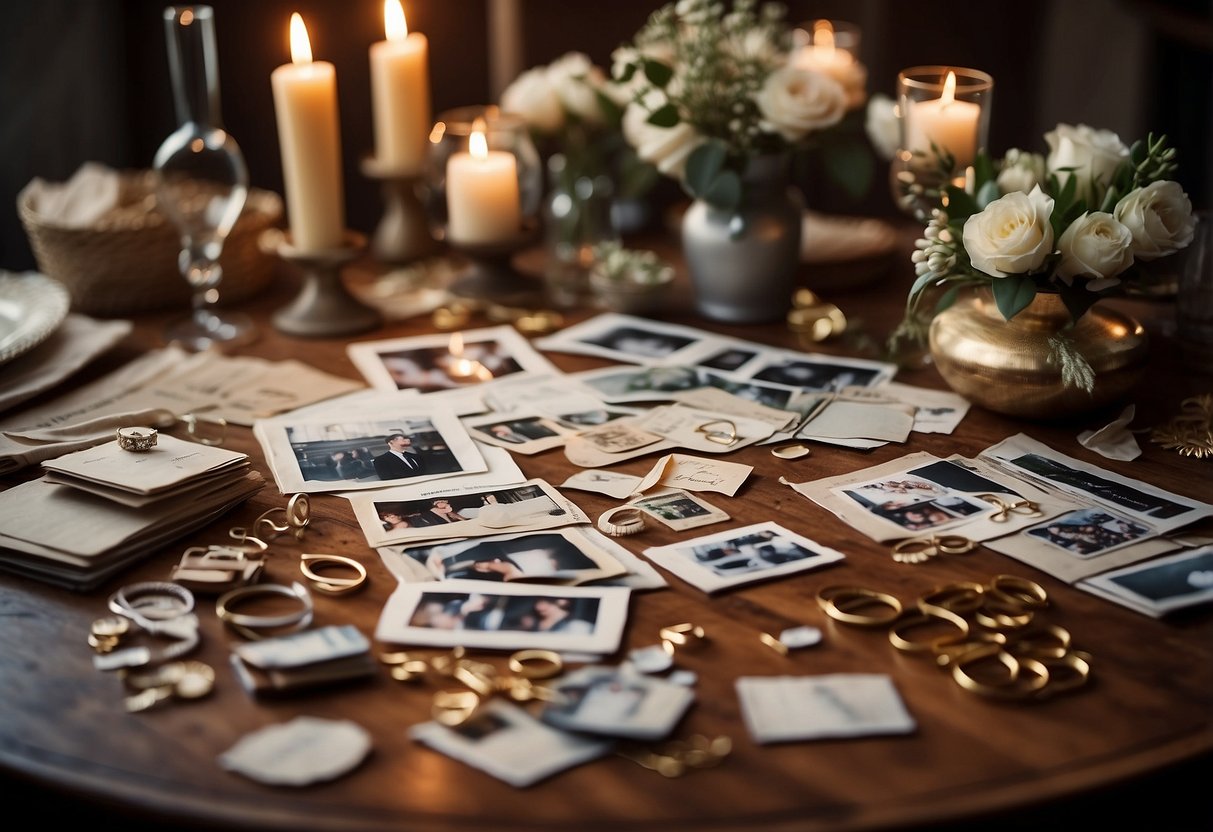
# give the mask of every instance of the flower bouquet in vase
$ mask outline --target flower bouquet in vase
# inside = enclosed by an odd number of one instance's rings
[[[803,201],[790,184],[792,154],[810,147],[814,135],[840,124],[849,107],[848,90],[827,73],[798,64],[792,59],[794,42],[781,5],[738,0],[728,9],[720,0],[678,0],[655,11],[631,41],[614,53],[612,82],[626,93],[627,103],[622,119],[623,134],[641,158],[680,183],[694,201],[682,221],[682,242],[698,311],[708,318],[739,323],[772,321],[786,314],[799,275]]]
[[[935,210],[913,255],[917,278],[909,293],[905,318],[889,339],[895,354],[909,343],[926,341],[939,372],[953,389],[986,409],[1027,418],[1056,419],[1087,412],[1122,399],[1142,377],[1148,344],[1145,329],[1129,316],[1097,304],[1102,299],[1132,288],[1154,284],[1157,262],[1189,245],[1196,225],[1189,197],[1175,179],[1176,153],[1163,137],[1150,136],[1128,147],[1112,131],[1062,124],[1045,135],[1048,155],[1013,149],[997,161],[981,154],[965,187],[948,186],[946,208]]]

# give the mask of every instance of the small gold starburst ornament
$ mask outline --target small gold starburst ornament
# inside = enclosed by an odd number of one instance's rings
[[[1175,450],[1182,455],[1200,458],[1213,458],[1213,392],[1186,399],[1181,404],[1180,413],[1168,422],[1152,430],[1150,436],[1151,441],[1167,449]]]

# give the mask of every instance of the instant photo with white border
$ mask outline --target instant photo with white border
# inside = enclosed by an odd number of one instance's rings
[[[552,587],[534,584],[496,583],[463,580],[400,584],[385,604],[376,628],[376,639],[390,644],[510,650],[533,648],[606,655],[617,651],[626,619],[631,590],[626,587]]]
[[[670,734],[695,700],[694,691],[690,688],[619,666],[593,665],[583,667],[556,680],[551,686],[559,695],[556,700],[545,705],[539,716],[542,721],[564,730],[643,740],[658,740]]]
[[[598,356],[632,364],[668,364],[686,361],[687,357],[717,351],[721,345],[721,337],[704,330],[618,313],[602,313],[596,316],[537,340],[536,345],[543,349],[558,352]]]
[[[578,431],[563,426],[554,420],[538,413],[507,413],[496,412],[464,419],[464,425],[475,440],[491,445],[505,448],[511,452],[529,455],[562,446],[570,436],[575,435]]]
[[[851,386],[867,388],[882,384],[892,379],[897,371],[896,365],[886,362],[821,354],[771,350],[740,368],[732,375],[755,382],[766,382],[805,391],[822,392],[837,392]]]
[[[674,544],[648,548],[643,552],[647,557],[697,588],[709,593],[757,581],[806,571],[843,560],[843,553],[826,547],[793,532],[771,520]]]
[[[1083,462],[1063,454],[1023,434],[1017,434],[981,452],[980,456],[994,460],[1005,468],[1037,482],[1041,482],[1067,493],[1078,495],[1165,533],[1213,514],[1213,506]]]
[[[478,447],[454,413],[431,408],[419,409],[411,400],[409,408],[352,414],[342,421],[335,417],[303,419],[288,416],[256,422],[253,434],[258,438],[281,493],[311,493],[382,488],[386,486],[427,481],[487,471],[488,466]],[[342,468],[354,450],[364,459],[355,473]],[[335,460],[335,454],[343,454],[342,460]],[[402,435],[408,443],[400,442],[397,437]]]
[[[873,521],[904,536],[920,535],[957,527],[990,516],[998,510],[994,504],[967,493],[948,487],[925,475],[908,470],[898,474],[878,477],[834,488],[831,492],[838,498],[850,501]]]
[[[557,368],[533,347],[529,341],[509,324],[459,332],[360,342],[347,345],[347,356],[372,387],[383,390],[419,390],[422,394],[461,389],[513,377],[521,373],[557,374]]]
[[[1182,608],[1213,602],[1213,546],[1205,546],[1198,549],[1185,551],[1108,572],[1080,581],[1077,586],[1099,596],[1156,618]]]
[[[629,502],[669,528],[680,531],[726,521],[731,518],[727,513],[698,496],[679,489],[662,489],[633,499]]]
[[[1156,536],[1157,532],[1143,524],[1100,507],[1081,509],[1061,515],[1046,522],[1023,531],[1022,535],[1080,558],[1091,558],[1126,547]]]
[[[591,522],[582,510],[543,479],[532,479],[499,486],[431,489],[419,494],[417,489],[395,489],[347,495],[359,524],[372,547],[415,542],[497,534],[512,530],[535,530]]]

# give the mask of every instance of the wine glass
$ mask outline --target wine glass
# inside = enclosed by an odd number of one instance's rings
[[[170,6],[163,13],[176,116],[179,127],[163,141],[154,158],[157,203],[178,229],[182,246],[177,265],[193,292],[192,316],[170,323],[165,334],[166,339],[193,350],[205,350],[213,345],[246,343],[255,335],[252,323],[246,316],[215,311],[223,274],[219,260],[225,241],[243,210],[248,191],[248,171],[238,143],[221,127],[213,10],[208,6]]]

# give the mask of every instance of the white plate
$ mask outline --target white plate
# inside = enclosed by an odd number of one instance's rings
[[[0,272],[0,364],[9,361],[36,347],[49,337],[63,321],[70,307],[70,297],[66,288],[59,282],[35,272],[16,273]]]

